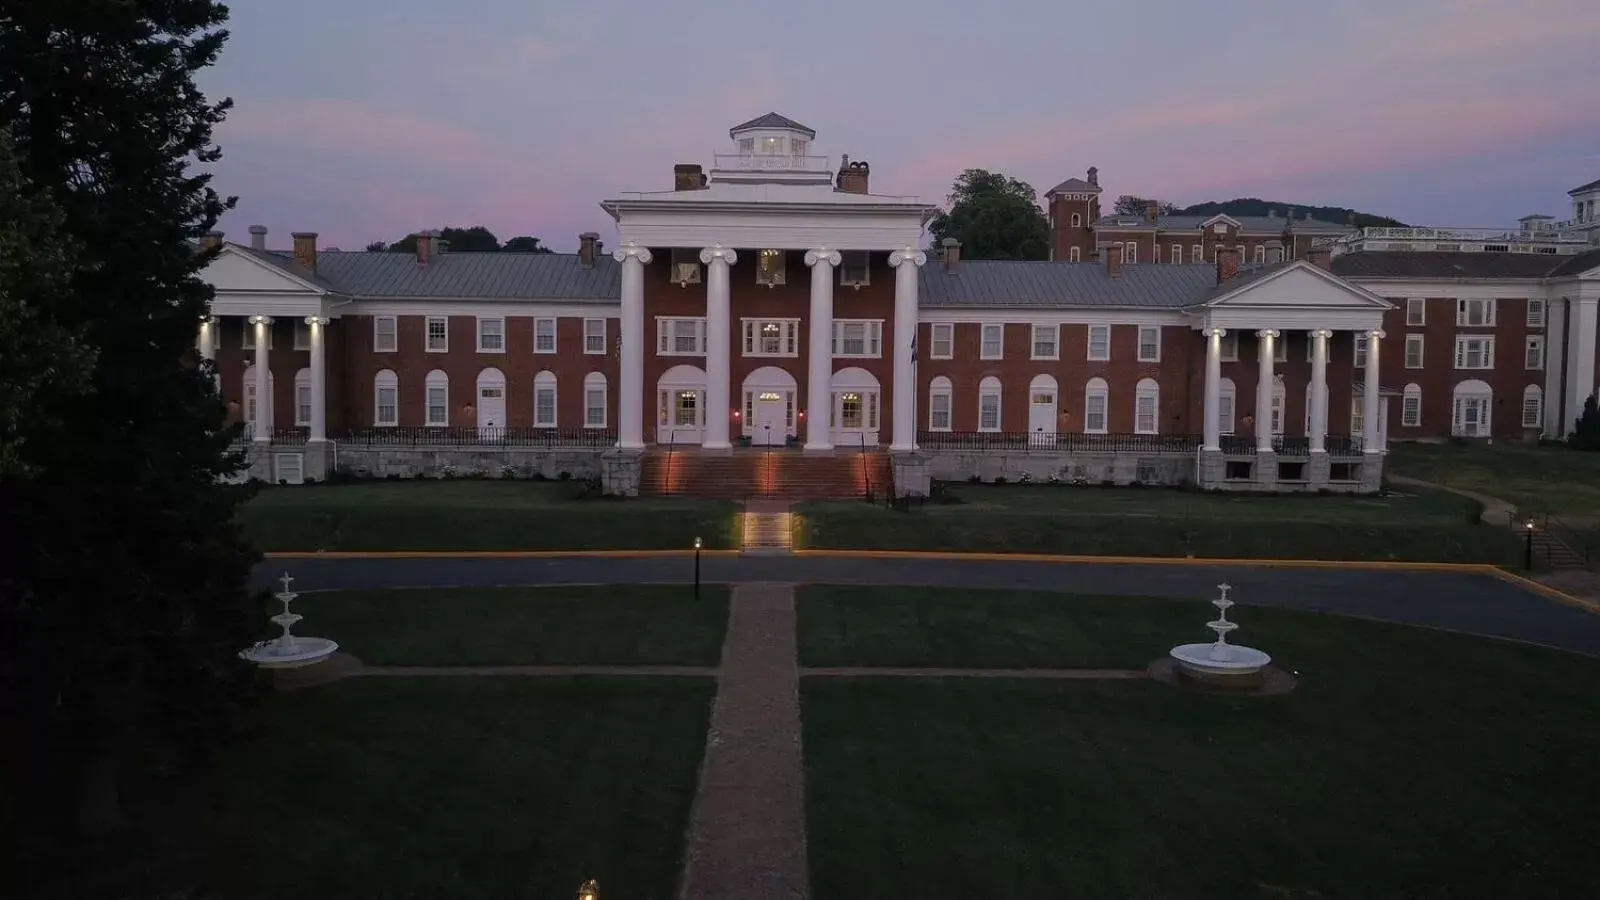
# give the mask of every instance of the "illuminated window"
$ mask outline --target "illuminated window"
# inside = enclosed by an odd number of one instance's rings
[[[785,251],[778,249],[761,249],[758,254],[757,283],[769,285],[782,285],[786,283],[785,262]]]

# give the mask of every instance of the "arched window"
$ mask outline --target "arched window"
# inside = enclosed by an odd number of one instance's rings
[[[1088,434],[1108,434],[1108,405],[1109,391],[1107,382],[1101,378],[1096,377],[1088,380],[1085,387],[1085,399],[1084,432]]]
[[[1136,397],[1134,421],[1136,434],[1159,434],[1159,385],[1154,379],[1146,378],[1140,380],[1136,387]]]
[[[1480,380],[1473,379],[1457,384],[1453,391],[1452,435],[1470,437],[1488,437],[1491,433],[1492,422],[1491,417],[1493,398],[1492,387]]]
[[[1219,401],[1217,411],[1218,421],[1217,425],[1219,433],[1225,435],[1235,433],[1236,387],[1231,378],[1223,377],[1220,382],[1219,389]]]
[[[1071,215],[1071,226],[1075,228],[1080,227],[1082,222],[1081,216],[1078,212]]]
[[[929,416],[928,427],[930,431],[952,431],[953,419],[952,405],[953,385],[950,379],[944,376],[937,376],[931,380],[929,390]]]
[[[591,372],[584,377],[584,428],[603,429],[607,427],[608,413],[608,402],[607,381],[605,375],[599,372]]]
[[[449,425],[449,405],[448,376],[441,370],[431,370],[425,379],[425,422],[426,426],[443,427]]]
[[[294,425],[301,427],[310,426],[312,416],[312,398],[311,375],[309,368],[302,368],[297,371],[294,381],[294,394],[295,400]]]
[[[1421,427],[1421,413],[1422,391],[1419,385],[1415,383],[1409,383],[1404,387],[1402,395],[1401,420],[1402,427]]]
[[[1536,385],[1528,385],[1523,392],[1522,407],[1522,427],[1526,429],[1543,429],[1543,400],[1542,389]]]
[[[1070,248],[1069,249],[1069,262],[1081,262],[1081,248],[1075,246]]]
[[[979,432],[997,432],[1001,430],[1001,421],[1002,385],[998,378],[991,376],[982,379],[979,388],[979,405],[978,428]]]
[[[379,371],[374,378],[374,408],[373,425],[379,427],[398,427],[398,379],[396,373],[391,370],[385,369]]]
[[[553,428],[557,426],[557,379],[554,373],[548,370],[543,370],[536,374],[534,381],[534,427]]]

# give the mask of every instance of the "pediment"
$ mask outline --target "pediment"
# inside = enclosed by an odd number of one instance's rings
[[[233,292],[291,294],[300,293],[321,295],[325,292],[316,285],[234,247],[224,247],[217,257],[199,273],[202,279],[213,286],[219,294]]]
[[[1201,229],[1214,229],[1219,225],[1226,227],[1230,226],[1235,229],[1240,229],[1242,226],[1240,222],[1227,214],[1223,213],[1218,213],[1201,223]]]
[[[1344,310],[1386,310],[1393,307],[1387,300],[1302,260],[1256,278],[1247,273],[1241,277],[1238,289],[1217,295],[1203,305],[1209,308],[1258,308]]]

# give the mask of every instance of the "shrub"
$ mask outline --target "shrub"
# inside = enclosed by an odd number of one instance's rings
[[[1585,399],[1582,412],[1575,423],[1573,432],[1568,436],[1568,443],[1573,449],[1591,451],[1600,451],[1600,408],[1597,408],[1597,398],[1592,394]]]

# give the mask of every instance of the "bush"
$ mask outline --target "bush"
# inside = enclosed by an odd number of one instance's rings
[[[1600,410],[1597,406],[1596,396],[1592,394],[1585,399],[1582,413],[1576,421],[1573,432],[1568,437],[1569,446],[1576,450],[1600,451]]]

